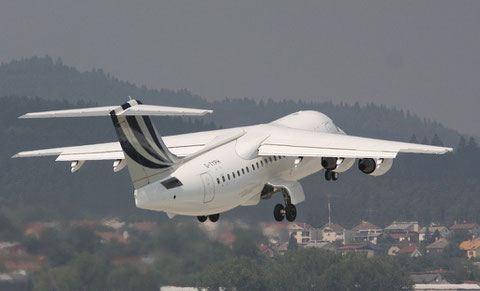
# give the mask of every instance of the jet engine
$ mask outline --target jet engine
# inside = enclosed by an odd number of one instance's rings
[[[384,174],[388,172],[391,168],[393,164],[393,159],[378,159],[368,158],[364,158],[359,160],[358,164],[359,170],[366,174],[373,176],[379,176]]]
[[[348,158],[324,157],[323,157],[321,161],[322,166],[327,170],[339,173],[344,172],[351,168],[353,165],[356,159]]]

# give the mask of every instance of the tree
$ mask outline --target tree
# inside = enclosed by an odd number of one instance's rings
[[[202,286],[210,288],[223,288],[223,290],[265,290],[264,280],[262,275],[264,268],[262,268],[256,260],[245,257],[229,257],[223,261],[206,267],[203,272],[201,272],[198,278],[197,286]]]
[[[443,142],[442,142],[437,134],[435,134],[432,140],[431,144],[435,146],[444,146]]]

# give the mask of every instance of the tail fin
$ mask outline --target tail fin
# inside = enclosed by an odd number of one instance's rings
[[[110,116],[112,120],[123,151],[123,155],[127,164],[135,189],[140,188],[161,179],[172,171],[179,160],[175,155],[170,152],[156,131],[150,119],[147,115],[156,116],[200,116],[214,112],[210,110],[175,107],[150,105],[142,105],[142,103],[136,100],[132,100],[120,106],[107,106],[77,109],[57,110],[42,112],[27,113],[18,118],[46,118],[69,117]],[[57,152],[60,148],[52,152],[47,152],[43,151],[42,155],[50,155]],[[113,156],[110,154],[99,159],[109,159]],[[36,151],[33,155],[38,155],[38,151]],[[115,159],[119,158],[115,155]]]
[[[178,162],[179,158],[170,152],[156,131],[151,121],[149,116],[141,115],[127,116],[118,114],[131,107],[142,104],[139,100],[131,100],[130,101],[118,107],[110,112],[111,117],[120,143],[125,156],[126,163],[132,179],[135,189],[137,189],[159,180],[168,175],[174,165]]]

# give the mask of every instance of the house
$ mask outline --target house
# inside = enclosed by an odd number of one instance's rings
[[[449,238],[451,234],[450,230],[445,226],[439,225],[441,224],[431,223],[430,226],[427,226],[420,229],[419,234],[419,241],[421,242],[426,240],[428,238],[427,237],[428,232],[432,238],[437,232],[440,237],[434,239],[445,238]]]
[[[321,240],[322,238],[322,233],[321,229],[314,228],[308,224],[304,223],[291,223],[288,225],[288,229],[289,237],[293,235],[297,241],[297,244],[304,244],[313,241]]]
[[[381,249],[376,246],[376,245],[369,243],[363,243],[365,244],[360,244],[341,246],[343,247],[338,248],[338,252],[339,252],[343,255],[344,255],[351,252],[362,253],[366,254],[368,258],[373,256],[377,253],[381,252]]]
[[[459,231],[467,231],[474,237],[479,237],[480,235],[480,227],[478,224],[474,223],[469,223],[463,222],[465,223],[459,223],[455,222],[450,228],[450,229],[452,232]]]
[[[439,272],[413,272],[415,273],[410,273],[410,276],[414,284],[428,284],[437,283],[435,284],[444,283],[448,283],[442,276]]]
[[[462,250],[466,251],[467,258],[469,259],[474,258],[479,258],[480,256],[480,240],[472,240],[468,241],[464,241],[460,244],[459,248]]]
[[[383,229],[367,221],[362,221],[362,223],[356,226],[352,229],[353,233],[353,239],[358,242],[358,241],[369,242],[376,244],[377,242],[378,237],[379,237],[383,235]]]
[[[391,225],[388,226],[383,230],[387,233],[408,233],[413,232],[418,233],[419,229],[419,225],[418,222],[414,221],[410,222],[405,222],[393,221]]]
[[[441,238],[430,244],[426,247],[426,253],[431,255],[442,254],[445,249],[448,246],[449,242],[448,240],[444,238]]]
[[[399,249],[397,252],[398,255],[402,255],[402,254],[411,256],[412,257],[418,257],[422,256],[422,254],[420,250],[420,247],[414,244],[411,244]]]
[[[408,232],[404,233],[393,233],[389,234],[389,238],[390,236],[394,241],[398,243],[405,242],[414,242],[418,240],[418,233],[412,232]]]
[[[332,223],[330,224],[326,224],[321,230],[322,236],[322,240],[325,241],[331,242],[340,241],[345,244],[346,234],[346,229],[341,226],[337,224]]]

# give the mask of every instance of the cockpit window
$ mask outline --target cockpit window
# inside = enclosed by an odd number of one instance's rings
[[[178,187],[183,185],[180,180],[179,181],[176,177],[172,177],[160,183],[167,189],[170,189]]]

